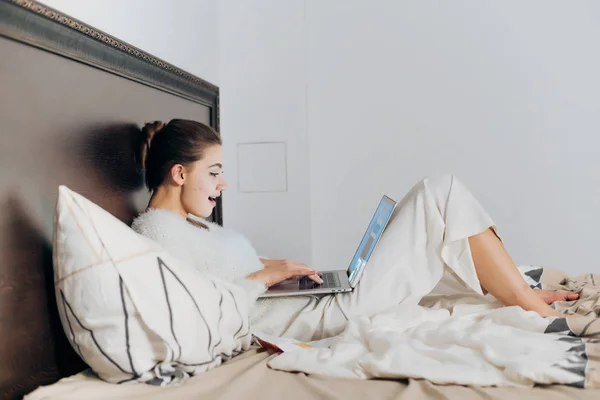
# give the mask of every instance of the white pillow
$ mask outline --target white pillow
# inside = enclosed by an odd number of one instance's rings
[[[150,239],[135,232],[125,224],[95,204],[64,186],[60,185],[54,227],[54,275],[57,301],[63,328],[73,348],[101,379],[115,383],[139,381],[165,386],[179,383],[189,375],[210,369],[249,347],[251,339],[249,328],[247,295],[241,287],[205,275],[166,252]]]

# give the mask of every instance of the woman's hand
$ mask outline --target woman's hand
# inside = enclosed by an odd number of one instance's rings
[[[265,268],[278,267],[284,267],[292,269],[312,269],[306,265],[292,261],[288,260],[278,260],[264,259],[260,259],[263,264]],[[311,275],[307,275],[310,279],[319,284],[323,284],[323,280],[320,278],[321,273],[314,270],[315,274]]]
[[[286,280],[303,276],[307,276],[312,280],[319,284],[323,283],[323,282],[319,275],[319,272],[303,264],[287,260],[275,260],[261,259],[265,267],[263,270],[257,271],[249,275],[247,278],[263,281],[267,287],[269,287]]]

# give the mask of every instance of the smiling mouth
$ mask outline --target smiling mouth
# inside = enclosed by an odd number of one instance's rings
[[[209,197],[209,201],[214,204],[216,204],[217,198],[215,197]]]

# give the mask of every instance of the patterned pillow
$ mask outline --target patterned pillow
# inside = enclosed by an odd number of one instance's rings
[[[165,386],[179,383],[186,377],[212,368],[249,347],[251,339],[249,331],[247,295],[241,287],[205,275],[169,254],[151,240],[135,232],[125,224],[95,204],[64,186],[60,185],[54,227],[54,276],[57,302],[63,327],[72,347],[101,379],[115,383],[138,381]]]

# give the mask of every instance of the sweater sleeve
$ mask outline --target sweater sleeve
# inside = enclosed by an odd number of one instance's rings
[[[239,278],[233,281],[233,283],[242,288],[246,294],[249,305],[253,305],[257,299],[259,295],[265,292],[267,288],[263,282],[256,280],[250,279],[243,277],[245,278]]]

